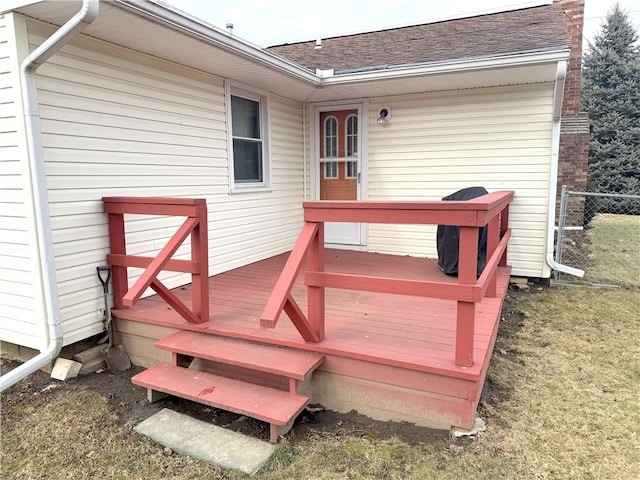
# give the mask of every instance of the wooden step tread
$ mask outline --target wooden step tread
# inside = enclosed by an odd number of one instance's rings
[[[324,361],[324,357],[316,354],[271,346],[230,339],[218,336],[197,333],[186,331],[180,331],[157,341],[156,347],[165,350],[195,357],[261,371],[299,380],[304,380]]]
[[[267,422],[276,425],[286,425],[300,413],[308,403],[309,399],[304,396],[228,378],[208,373],[166,364],[158,364],[132,377],[132,383],[153,390],[162,392],[221,409],[231,411]]]

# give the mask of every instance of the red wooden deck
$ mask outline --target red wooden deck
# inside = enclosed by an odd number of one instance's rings
[[[356,409],[375,418],[401,420],[439,428],[472,426],[495,339],[510,270],[506,265],[506,250],[511,231],[508,226],[508,214],[513,192],[495,192],[467,202],[304,202],[305,225],[290,255],[280,255],[207,279],[206,207],[203,200],[104,198],[109,217],[112,253],[107,257],[114,270],[114,302],[120,339],[134,359],[149,365],[166,358],[153,344],[165,335],[182,330],[252,342],[232,352],[232,361],[221,361],[205,344],[220,344],[201,336],[180,335],[169,338],[187,338],[188,347],[171,348],[174,367],[186,367],[191,358],[211,360],[212,364],[200,364],[201,371],[241,380],[247,374],[240,350],[277,357],[274,346],[319,354],[316,372],[299,386],[295,375],[287,375],[292,396],[305,389],[305,403],[310,398],[342,412]],[[459,278],[446,277],[438,268],[436,260],[339,250],[324,250],[324,221],[456,225],[459,229]],[[155,259],[127,255],[124,234],[124,213],[150,213],[188,217]],[[169,291],[156,276],[162,269],[192,273],[193,284]],[[160,368],[135,376],[134,380],[149,377],[149,391],[178,392],[173,381],[167,386]],[[276,399],[284,386],[269,376],[269,369],[258,368],[247,382],[273,388]],[[220,401],[229,410],[245,412],[244,406],[229,401],[247,388],[236,382],[227,386],[227,398],[211,398],[203,403]],[[479,228],[487,226],[487,263],[480,277],[476,278]],[[191,235],[191,261],[171,260],[174,251]],[[271,440],[292,426],[296,403],[285,425],[271,421]],[[147,268],[130,290],[127,282],[127,267]],[[148,286],[158,293],[154,297],[138,300]],[[186,399],[199,386],[187,379]],[[270,418],[267,411],[259,411],[255,418]],[[180,375],[187,378],[192,372],[183,368]],[[272,348],[260,347],[256,343],[271,344]]]
[[[494,298],[486,297],[476,305],[474,352],[475,363],[470,367],[457,366],[454,361],[456,314],[456,301],[389,294],[360,292],[327,288],[326,305],[326,338],[318,343],[306,343],[284,314],[275,329],[260,327],[260,316],[286,261],[286,253],[209,278],[210,320],[199,324],[187,322],[158,296],[142,299],[132,308],[113,310],[116,317],[145,323],[278,345],[419,371],[482,382],[495,340],[500,312],[509,277],[509,267],[498,268],[498,295]],[[435,260],[340,250],[326,250],[326,272],[357,272],[366,275],[456,283],[457,279],[443,274],[438,268]],[[306,309],[306,289],[301,272],[292,293],[302,309]],[[191,284],[171,291],[189,307],[191,299]]]

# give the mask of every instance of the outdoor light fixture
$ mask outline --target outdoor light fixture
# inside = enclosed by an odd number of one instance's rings
[[[377,119],[377,123],[381,125],[385,125],[390,119],[390,107],[383,107],[379,109],[379,116]]]

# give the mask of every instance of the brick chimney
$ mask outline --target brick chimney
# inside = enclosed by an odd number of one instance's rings
[[[554,0],[554,4],[560,7],[564,14],[571,45],[570,55],[565,82],[562,110],[560,140],[558,175],[558,193],[563,185],[574,191],[586,191],[588,164],[589,138],[589,119],[586,113],[580,111],[582,78],[581,66],[582,54],[582,37],[584,18],[584,0]],[[582,206],[576,205],[572,209],[579,208],[582,212]]]

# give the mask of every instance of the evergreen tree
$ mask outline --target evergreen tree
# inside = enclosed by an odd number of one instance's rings
[[[616,4],[607,15],[599,33],[595,36],[593,44],[589,43],[589,47],[583,61],[583,86],[582,107],[589,115],[591,123],[591,136],[589,148],[589,179],[595,184],[596,192],[640,195],[640,49],[637,43],[638,35],[625,12]],[[636,200],[605,199],[599,210],[603,212],[640,214],[640,202]]]

